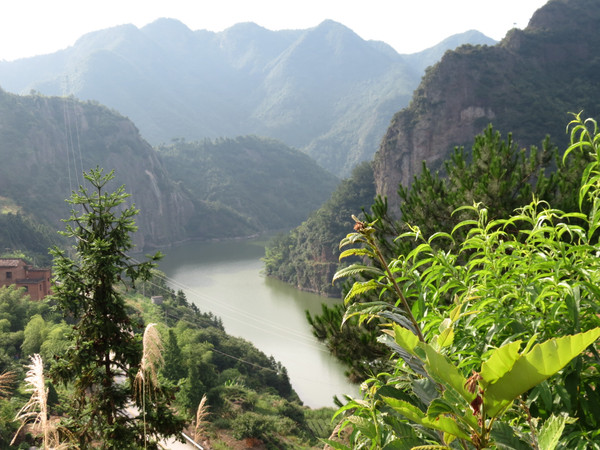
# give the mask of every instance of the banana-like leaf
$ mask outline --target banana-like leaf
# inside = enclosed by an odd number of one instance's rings
[[[489,417],[495,417],[513,402],[517,397],[556,373],[582,352],[600,336],[600,328],[596,328],[586,332],[549,340],[541,344],[536,344],[527,354],[521,354],[510,369],[495,382],[484,387],[484,405],[486,413]]]
[[[521,341],[515,341],[494,350],[489,359],[482,364],[481,373],[484,383],[491,384],[495,382],[507,373],[513,366],[516,361],[520,356],[519,351],[521,345]]]

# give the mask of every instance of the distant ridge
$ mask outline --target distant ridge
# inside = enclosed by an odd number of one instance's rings
[[[327,20],[315,27],[304,30],[271,31],[252,23],[241,23],[217,33],[204,30],[193,31],[175,19],[160,19],[140,29],[132,25],[125,25],[85,34],[71,47],[53,54],[0,63],[0,86],[9,91],[22,94],[35,90],[46,95],[72,95],[83,100],[94,100],[113,108],[134,121],[144,138],[154,145],[170,142],[174,138],[193,140],[254,134],[274,138],[304,151],[333,173],[346,176],[358,162],[371,159],[394,113],[407,104],[426,66],[432,64],[445,50],[466,43],[490,43],[490,39],[480,34],[465,32],[417,55],[400,55],[385,43],[364,40],[344,25]]]

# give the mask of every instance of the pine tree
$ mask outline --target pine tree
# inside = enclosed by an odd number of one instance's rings
[[[102,169],[96,168],[83,175],[91,186],[90,191],[82,186],[67,200],[72,206],[71,216],[67,221],[65,236],[75,240],[73,258],[59,248],[53,248],[55,285],[53,299],[66,316],[75,321],[72,331],[73,344],[57,362],[51,372],[57,380],[72,384],[74,393],[71,404],[71,418],[67,425],[78,440],[80,448],[88,448],[99,443],[103,448],[137,448],[140,442],[146,442],[142,425],[128,406],[133,400],[132,386],[141,358],[141,343],[135,332],[143,329],[143,324],[133,323],[123,296],[118,288],[118,283],[127,279],[132,283],[150,278],[154,262],[161,257],[160,253],[151,256],[149,261],[138,263],[126,254],[133,248],[131,234],[137,230],[133,217],[138,213],[134,206],[122,206],[129,196],[121,185],[114,193],[107,193],[104,188],[114,178],[113,171],[104,175]],[[167,411],[167,417],[160,417],[160,429],[149,427],[151,434],[171,434],[177,431],[178,421]],[[153,405],[165,412],[164,405]]]

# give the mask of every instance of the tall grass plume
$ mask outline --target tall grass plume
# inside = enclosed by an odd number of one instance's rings
[[[43,360],[39,354],[30,355],[31,362],[27,367],[29,369],[26,374],[25,382],[27,386],[26,391],[32,394],[29,400],[18,412],[15,419],[22,422],[11,443],[12,446],[21,430],[29,423],[31,423],[31,431],[35,434],[43,435],[43,448],[48,449],[53,448],[55,449],[67,447],[59,444],[58,434],[56,429],[49,419],[47,402],[48,396],[48,389],[45,385],[45,379],[43,371]]]
[[[204,426],[207,422],[206,418],[207,418],[209,414],[208,410],[209,408],[206,402],[207,399],[206,394],[204,394],[199,404],[196,414],[194,432],[194,439],[197,443],[199,439]]]
[[[141,402],[144,425],[145,445],[147,441],[146,420],[146,393],[150,399],[159,392],[158,372],[164,363],[162,339],[156,323],[149,323],[146,328],[143,337],[143,351],[139,369],[134,380],[134,389],[136,398]]]

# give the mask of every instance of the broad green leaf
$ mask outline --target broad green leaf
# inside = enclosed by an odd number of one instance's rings
[[[455,366],[443,355],[439,353],[430,345],[421,343],[420,345],[424,348],[427,357],[426,366],[426,371],[436,380],[446,385],[450,386],[464,398],[469,404],[474,398],[476,396],[465,389],[466,380]]]
[[[600,328],[596,328],[587,332],[549,340],[541,344],[537,344],[526,354],[522,354],[507,373],[485,389],[484,402],[485,410],[489,417],[495,417],[515,399],[522,394],[559,371],[574,358],[582,352],[600,336]]]
[[[526,443],[519,439],[515,433],[515,430],[507,423],[500,421],[496,421],[492,429],[491,434],[494,443],[499,450],[531,450],[531,443]]]
[[[435,398],[430,404],[427,410],[427,416],[431,419],[438,417],[445,414],[453,414],[454,412],[452,406],[445,399],[441,398]]]
[[[385,402],[397,412],[413,422],[431,429],[433,429],[447,433],[470,441],[470,435],[461,428],[454,419],[444,416],[437,417],[432,419],[428,417],[417,407],[407,402],[393,398],[387,397],[381,397]]]
[[[413,422],[420,424],[426,417],[425,413],[417,407],[412,404],[402,400],[391,397],[382,396],[382,399],[391,407],[396,411]]]
[[[394,333],[394,338],[396,343],[405,350],[409,353],[414,356],[418,356],[415,352],[415,348],[419,343],[419,338],[411,331],[396,324],[393,325]]]
[[[351,447],[346,446],[343,444],[339,442],[328,439],[324,439],[323,442],[324,442],[336,450],[351,450]]]
[[[554,450],[557,446],[566,424],[570,418],[566,415],[557,416],[551,415],[544,423],[538,435],[538,442],[539,450]]]
[[[448,327],[441,332],[439,336],[437,336],[437,343],[439,348],[443,348],[452,345],[454,338],[454,331],[452,327]]]
[[[487,385],[494,383],[508,372],[513,366],[515,362],[519,357],[519,350],[521,345],[521,341],[516,341],[492,351],[489,359],[482,364],[481,375],[484,381]]]

